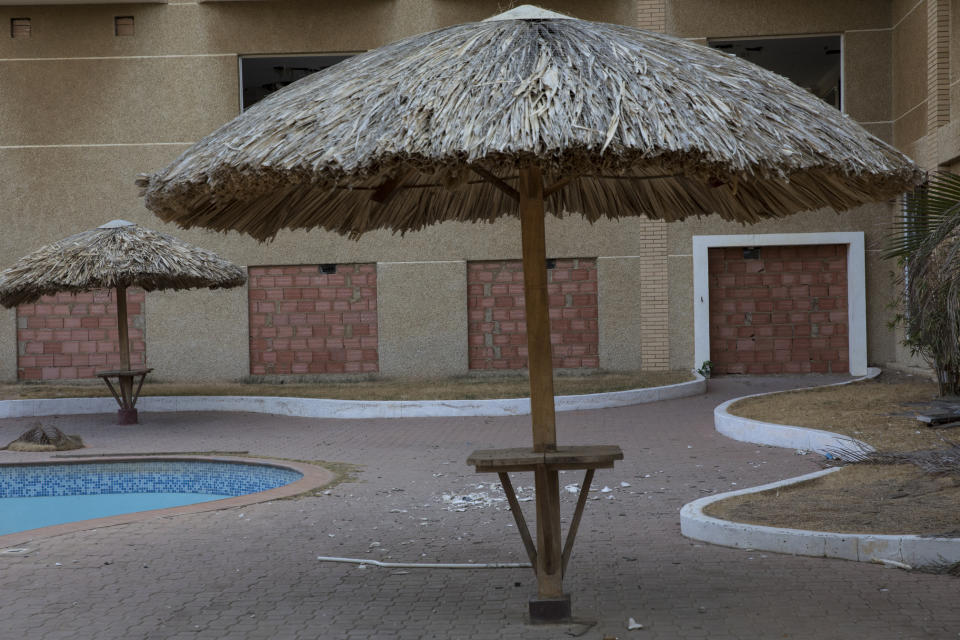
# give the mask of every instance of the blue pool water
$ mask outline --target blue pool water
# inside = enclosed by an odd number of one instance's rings
[[[293,470],[279,467],[226,462],[190,461],[145,461],[39,465],[0,465],[0,535],[41,527],[120,514],[198,503],[263,491],[285,485],[300,479],[303,475]]]
[[[0,499],[0,535],[59,524],[141,511],[179,506],[221,499],[228,496],[213,494],[156,493],[130,493],[69,496],[55,496]]]

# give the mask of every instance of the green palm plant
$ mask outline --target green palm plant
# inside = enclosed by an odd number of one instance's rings
[[[937,372],[941,395],[960,395],[960,175],[938,172],[930,175],[927,182],[906,198],[902,214],[896,221],[884,257],[897,260],[900,268],[896,277],[898,286],[897,313],[893,322],[905,329],[904,344],[910,348],[912,354],[922,356]]]

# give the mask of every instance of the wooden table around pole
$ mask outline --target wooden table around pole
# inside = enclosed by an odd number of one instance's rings
[[[548,451],[537,451],[527,448],[476,450],[468,457],[467,464],[474,466],[477,473],[494,472],[498,475],[541,590],[537,598],[531,600],[531,621],[545,621],[569,616],[569,596],[562,593],[562,580],[568,564],[595,470],[602,468],[612,468],[615,461],[623,459],[623,453],[618,445],[591,445],[587,446],[564,446]],[[579,496],[562,550],[560,546],[559,515],[559,470],[585,470],[584,479],[579,491]],[[538,522],[537,543],[532,539],[509,476],[509,472],[534,472],[537,489],[537,518]],[[546,597],[542,588],[546,583],[559,588],[559,592]],[[544,513],[544,501],[552,503],[546,509],[556,516],[556,527],[552,526],[551,518]],[[544,487],[546,496],[539,494]]]
[[[147,374],[151,372],[153,368],[127,369],[100,371],[95,374],[104,380],[120,407],[118,411],[118,424],[138,424],[138,416],[135,406]],[[119,392],[109,380],[117,377]],[[133,389],[136,382],[136,390]]]
[[[595,468],[612,468],[614,461],[624,458],[621,449],[616,445],[557,447],[551,335],[550,331],[544,200],[570,180],[565,178],[545,187],[542,170],[533,162],[519,168],[516,189],[479,168],[474,169],[517,202],[520,220],[530,395],[530,412],[533,441],[531,449],[508,449],[476,451],[467,460],[480,472],[495,472],[499,474],[537,577],[537,594],[529,602],[530,622],[539,624],[571,620],[571,598],[563,589],[563,576]],[[586,475],[566,543],[561,547],[559,470],[585,469]],[[521,512],[508,475],[509,471],[532,471],[534,475],[536,510],[536,545],[531,537]]]

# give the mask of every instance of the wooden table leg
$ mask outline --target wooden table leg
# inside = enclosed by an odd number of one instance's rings
[[[537,550],[534,544],[511,482],[508,473],[504,472],[498,474],[516,523],[519,532],[525,547],[534,572],[537,573]]]
[[[129,376],[120,376],[119,379],[120,392],[122,397],[122,408],[127,409],[133,408],[133,379]]]
[[[538,597],[542,599],[559,599],[563,597],[562,579],[561,532],[559,501],[559,482],[558,471],[539,466],[535,471],[538,551],[537,562]]]
[[[123,408],[123,403],[121,398],[118,394],[116,390],[110,381],[108,377],[104,377],[102,378],[108,387],[121,408]]]
[[[562,555],[562,571],[565,574],[577,532],[588,496],[595,470],[591,468],[586,470],[584,480],[581,486],[577,503],[571,523],[568,530],[567,536]]]
[[[144,373],[138,377],[140,377],[138,385],[136,390],[132,397],[132,405],[130,406],[135,406],[137,400],[139,396],[147,374]]]

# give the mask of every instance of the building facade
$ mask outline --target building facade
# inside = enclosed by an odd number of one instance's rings
[[[341,58],[420,32],[488,17],[504,8],[494,1],[404,0],[309,0],[98,3],[45,0],[0,0],[0,73],[0,266],[7,266],[32,248],[120,217],[173,234],[248,267],[249,286],[233,290],[151,293],[137,299],[132,315],[137,351],[159,380],[234,379],[257,376],[365,374],[433,377],[525,367],[519,226],[515,219],[487,225],[446,223],[402,237],[376,231],[355,242],[327,232],[284,233],[265,245],[240,235],[178,230],[155,219],[139,201],[134,177],[163,167],[193,143],[272,90]],[[867,365],[907,361],[888,325],[892,265],[878,257],[898,204],[878,203],[847,212],[816,211],[746,227],[710,217],[672,224],[635,219],[588,224],[575,215],[546,221],[555,366],[576,369],[689,369],[711,359],[724,372],[860,371]],[[662,31],[752,59],[807,87],[927,168],[960,170],[960,0],[769,0],[760,7],[751,0],[599,0],[591,3],[545,2],[544,7],[584,18]],[[110,295],[99,293],[84,297],[61,297],[0,312],[0,381],[84,379],[116,363]]]

